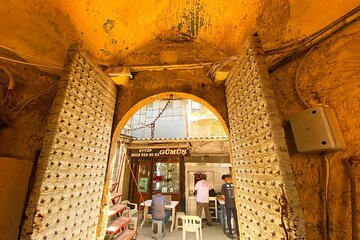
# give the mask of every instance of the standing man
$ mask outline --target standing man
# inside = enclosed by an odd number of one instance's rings
[[[211,227],[212,226],[212,222],[211,215],[209,207],[209,185],[206,180],[207,178],[206,174],[201,174],[201,180],[196,183],[195,187],[195,191],[197,192],[196,196],[197,208],[197,216],[201,218],[202,212],[203,207],[204,209],[207,220],[207,225]]]
[[[235,224],[235,229],[234,229],[238,239],[239,239],[238,221],[235,201],[234,186],[232,182],[231,174],[227,174],[225,178],[225,182],[222,187],[221,192],[223,198],[225,198],[225,203],[227,218],[227,222],[229,233],[225,234],[230,238],[233,239],[232,229],[231,224],[231,218],[233,214],[233,216]]]

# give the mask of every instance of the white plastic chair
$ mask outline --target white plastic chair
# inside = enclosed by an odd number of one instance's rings
[[[196,234],[196,239],[198,240],[202,240],[202,233],[201,218],[197,216],[181,216],[183,228],[182,229],[182,240],[186,240],[186,232],[195,232]]]
[[[180,227],[179,224],[179,218],[180,220],[182,216],[185,216],[185,212],[176,212],[175,223],[175,228],[176,232],[179,228],[182,228],[182,224]]]
[[[137,204],[133,203],[129,202],[131,201],[125,200],[121,202],[121,204],[126,205],[128,206],[131,212],[136,212],[138,211],[137,206]]]
[[[138,213],[137,204],[131,202],[127,200],[125,200],[120,203],[128,206],[125,210],[122,215],[128,217],[130,217],[131,220],[129,226],[132,229],[137,229],[138,217]],[[130,206],[133,206],[133,208],[130,208]]]

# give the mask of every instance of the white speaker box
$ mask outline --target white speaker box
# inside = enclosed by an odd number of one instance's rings
[[[341,150],[345,149],[345,143],[338,123],[334,112],[331,108],[320,106],[305,110],[294,115],[290,117],[290,122],[297,148],[299,152],[323,152],[330,151]]]

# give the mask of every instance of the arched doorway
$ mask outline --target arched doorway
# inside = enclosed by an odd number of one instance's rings
[[[113,140],[119,137],[120,135],[121,130],[123,129],[125,125],[128,121],[133,115],[136,112],[142,107],[156,100],[164,99],[168,99],[170,95],[173,99],[190,99],[199,103],[208,108],[218,119],[222,125],[226,133],[229,134],[228,126],[223,117],[217,110],[217,109],[203,99],[192,94],[181,92],[164,92],[146,98],[133,105],[133,107],[129,110],[126,113],[121,119],[119,123],[117,125],[114,132],[113,136]]]
[[[118,150],[121,148],[124,149],[119,142],[121,131],[132,116],[143,107],[152,102],[159,100],[172,98],[173,99],[188,99],[196,102],[202,105],[212,112],[216,117],[224,130],[224,137],[220,140],[228,142],[226,137],[229,136],[228,128],[223,118],[215,108],[206,101],[201,98],[196,96],[192,94],[180,92],[164,92],[146,98],[134,104],[132,108],[126,113],[120,121],[115,130],[112,139],[112,143],[110,153],[110,163],[108,167],[107,175],[106,179],[105,187],[108,186],[106,191],[110,191],[111,186],[110,182],[113,177],[112,175],[114,171],[114,164],[117,166],[126,165],[118,161],[125,161],[125,158],[119,158]],[[106,211],[108,200],[104,200],[104,205],[102,211]],[[104,194],[104,198],[109,197]],[[133,184],[131,188],[135,187]],[[135,202],[140,200],[138,198]],[[226,166],[230,166],[230,162],[229,164]],[[221,178],[218,176],[219,180]],[[119,184],[122,185],[122,183]]]

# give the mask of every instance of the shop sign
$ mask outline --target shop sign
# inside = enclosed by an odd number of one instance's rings
[[[152,157],[171,156],[189,156],[190,154],[189,149],[185,148],[175,148],[157,149],[153,149],[149,148],[147,149],[131,149],[130,154],[131,157]]]

